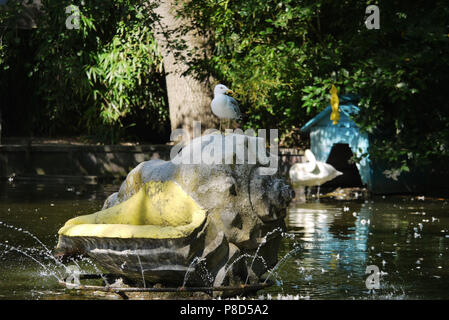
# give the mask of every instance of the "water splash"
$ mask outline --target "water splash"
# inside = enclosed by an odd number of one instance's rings
[[[57,279],[58,281],[62,281],[62,277],[60,277],[53,271],[48,267],[28,253],[24,250],[22,250],[14,246],[8,245],[10,244],[0,243],[0,246],[4,247],[8,250],[10,251],[11,250],[15,251],[29,258],[35,262],[43,268],[45,272],[46,272]]]
[[[234,265],[243,259],[250,259],[252,258],[249,270],[251,270],[256,260],[260,260],[264,265],[267,270],[268,268],[267,263],[263,256],[259,255],[260,248],[267,242],[268,237],[272,235],[278,231],[283,238],[288,238],[292,239],[296,235],[284,232],[282,228],[278,227],[269,232],[262,238],[261,242],[253,255],[247,253],[243,254],[238,257],[228,265],[226,265],[224,273],[227,274],[231,270]],[[202,277],[203,282],[210,285],[213,283],[214,278],[207,269],[204,263],[206,259],[199,257],[195,257],[190,264],[185,274],[183,283],[181,287],[185,287],[190,275],[195,271],[198,271],[197,268],[200,265],[201,271],[197,273]],[[249,274],[248,274],[244,283],[247,284],[249,280]]]
[[[286,233],[281,227],[278,227],[267,233],[266,234],[262,239],[261,242],[256,250],[255,254],[254,255],[249,269],[252,270],[253,265],[257,257],[258,258],[262,259],[262,261],[265,267],[265,269],[268,269],[268,267],[265,260],[262,256],[258,256],[258,254],[261,248],[264,244],[266,244],[268,237],[277,232],[279,232],[281,237],[283,238],[287,238],[294,239],[295,235],[294,234]],[[249,279],[249,274],[248,274],[244,284],[247,284]]]
[[[230,265],[225,268],[225,274],[227,274],[233,265],[242,259],[247,258],[251,258],[254,256],[249,254],[248,254],[244,253],[246,254],[241,255],[234,260]]]
[[[140,257],[137,253],[136,251],[136,254],[139,264],[141,270],[141,274],[144,288],[146,288],[146,283],[144,275],[144,272]]]
[[[200,261],[204,259],[204,258],[199,257],[195,257],[192,261],[187,269],[186,273],[185,274],[183,282],[182,287],[186,287],[185,286],[188,280],[190,274],[195,270],[194,266],[200,262]]]
[[[259,251],[263,245],[267,242],[267,239],[268,237],[276,232],[282,232],[283,230],[279,227],[271,231],[266,233],[266,235],[262,238],[261,242],[257,248],[250,266],[249,270],[252,270],[253,265],[255,261]],[[245,283],[246,285],[249,279],[249,272],[245,281]],[[267,268],[267,264],[266,264],[265,260],[263,260],[265,268]]]
[[[0,226],[11,229],[15,231],[20,232],[27,235],[36,241],[39,245],[43,247],[44,250],[39,252],[54,261],[57,265],[64,267],[67,271],[67,267],[60,261],[54,257],[51,250],[37,237],[26,229],[16,227],[0,221]]]
[[[185,274],[183,282],[182,287],[185,287],[189,278],[190,275],[195,271],[197,271],[196,266],[200,266],[201,270],[198,273],[201,278],[206,285],[207,286],[209,286],[213,284],[214,278],[205,265],[206,259],[202,257],[195,257],[190,264]]]
[[[69,266],[66,265],[55,257],[50,249],[36,236],[29,231],[25,229],[8,224],[4,222],[0,221],[0,227],[7,228],[17,232],[23,233],[33,239],[42,248],[37,248],[33,247],[29,248],[24,248],[20,246],[13,246],[7,243],[0,243],[1,246],[7,249],[3,251],[1,256],[11,251],[14,251],[25,256],[33,261],[43,268],[43,273],[40,275],[46,276],[50,275],[60,282],[64,282],[65,278],[62,272],[56,268],[63,268],[66,274],[70,275],[72,271]],[[110,286],[106,278],[93,261],[86,257],[81,257],[79,261],[85,262],[92,266],[108,286]],[[69,261],[75,264],[80,271],[82,267],[72,256]],[[50,265],[46,265],[35,256],[37,256],[42,259],[50,261]]]
[[[297,243],[295,244],[294,245],[294,249],[291,250],[272,268],[267,277],[264,281],[263,283],[265,284],[268,280],[279,267],[286,261],[295,253],[304,248],[301,245]]]
[[[80,258],[81,261],[86,262],[91,266],[93,267],[95,271],[102,279],[106,286],[110,286],[111,285],[108,281],[104,274],[93,261],[89,258],[84,256]],[[75,263],[77,262],[72,258],[71,260]]]

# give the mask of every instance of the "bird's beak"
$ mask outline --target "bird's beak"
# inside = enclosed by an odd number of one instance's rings
[[[229,89],[225,92],[228,94],[233,94],[235,93],[231,90]]]

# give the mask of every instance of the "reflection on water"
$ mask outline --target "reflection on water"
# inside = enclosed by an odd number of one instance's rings
[[[297,294],[300,298],[321,299],[434,299],[449,297],[449,259],[449,216],[447,201],[413,201],[409,198],[392,197],[384,199],[381,198],[363,202],[341,202],[309,203],[291,207],[286,221],[289,231],[296,235],[295,241],[301,242],[304,250],[295,256],[294,260],[284,268],[280,276],[283,286],[278,288],[270,288],[266,293],[282,292],[286,294]],[[368,290],[365,283],[368,276],[365,272],[369,265],[376,265],[380,271],[380,289],[373,291]],[[290,251],[291,243],[284,242],[283,253]]]
[[[304,248],[315,254],[310,258],[316,258],[320,268],[323,270],[331,270],[344,269],[351,270],[353,266],[359,266],[366,265],[367,255],[367,246],[371,211],[359,206],[358,211],[348,212],[341,212],[343,211],[330,205],[316,204],[314,205],[309,205],[305,208],[291,208],[288,217],[288,224],[290,231],[298,234],[298,239],[304,241]]]
[[[292,206],[286,219],[288,231],[295,236],[283,240],[279,256],[280,259],[299,245],[303,248],[281,265],[275,276],[276,285],[258,293],[264,295],[318,299],[410,299],[449,298],[449,215],[447,202],[439,200],[414,200],[410,198],[389,197],[356,202],[325,200]],[[105,198],[118,187],[111,185],[32,184],[34,183],[14,182],[0,183],[0,221],[28,230],[35,235],[49,248],[54,247],[57,241],[56,232],[66,220],[77,215],[91,213],[100,209]],[[16,251],[7,251],[0,248],[0,299],[77,299],[86,297],[77,296],[62,289],[48,270]],[[0,226],[0,242],[33,251],[42,249],[41,245],[26,233]],[[374,292],[367,289],[365,282],[367,277],[366,270],[369,265],[376,265],[381,272],[379,289]],[[53,261],[44,255],[38,255],[41,262],[50,269]],[[94,271],[95,267],[87,262],[83,268]],[[97,298],[116,298],[116,296],[100,296]]]

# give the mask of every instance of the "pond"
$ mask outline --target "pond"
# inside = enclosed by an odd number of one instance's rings
[[[427,199],[422,197],[388,196],[355,201],[344,201],[324,199],[291,206],[286,221],[288,232],[295,236],[283,239],[279,254],[279,259],[285,258],[272,278],[276,284],[257,293],[257,297],[276,298],[280,295],[285,298],[314,299],[449,299],[449,206],[446,199]],[[103,184],[40,183],[28,181],[0,182],[0,299],[93,299],[61,288],[51,270],[58,267],[49,254],[44,253],[44,245],[51,250],[57,242],[57,231],[68,218],[100,210],[107,196],[118,189],[117,185]],[[378,289],[368,289],[366,282],[368,277],[372,278],[371,270],[379,270]],[[87,260],[81,263],[84,270],[96,271],[96,266]],[[99,299],[118,297],[115,295],[98,295]],[[38,238],[42,244],[37,241],[32,235]]]

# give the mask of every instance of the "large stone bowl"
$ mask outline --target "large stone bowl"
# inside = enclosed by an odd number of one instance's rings
[[[81,253],[86,253],[116,275],[122,275],[139,281],[158,282],[162,281],[179,284],[183,279],[194,257],[201,255],[204,241],[204,233],[203,228],[206,221],[206,212],[174,182],[170,181],[163,182],[149,181],[143,185],[138,192],[127,200],[117,205],[93,214],[77,217],[70,220],[59,230],[59,239],[58,248],[64,250],[75,250]]]
[[[267,165],[258,160],[257,151],[254,147],[259,138],[235,134],[228,135],[210,134],[193,140],[178,153],[171,161],[153,160],[141,163],[130,172],[117,193],[113,194],[106,200],[102,212],[69,220],[59,232],[60,236],[57,248],[66,253],[80,253],[87,254],[109,271],[137,281],[155,282],[204,286],[232,286],[244,283],[257,283],[262,275],[275,265],[282,232],[285,228],[286,209],[294,194],[290,186],[279,175],[262,175],[260,169]],[[148,206],[158,204],[159,211],[151,211]],[[253,158],[251,152],[256,153],[256,162],[248,161]],[[194,160],[199,153],[201,157],[200,163]],[[222,149],[217,158],[217,145]],[[245,150],[243,157],[239,147]]]

